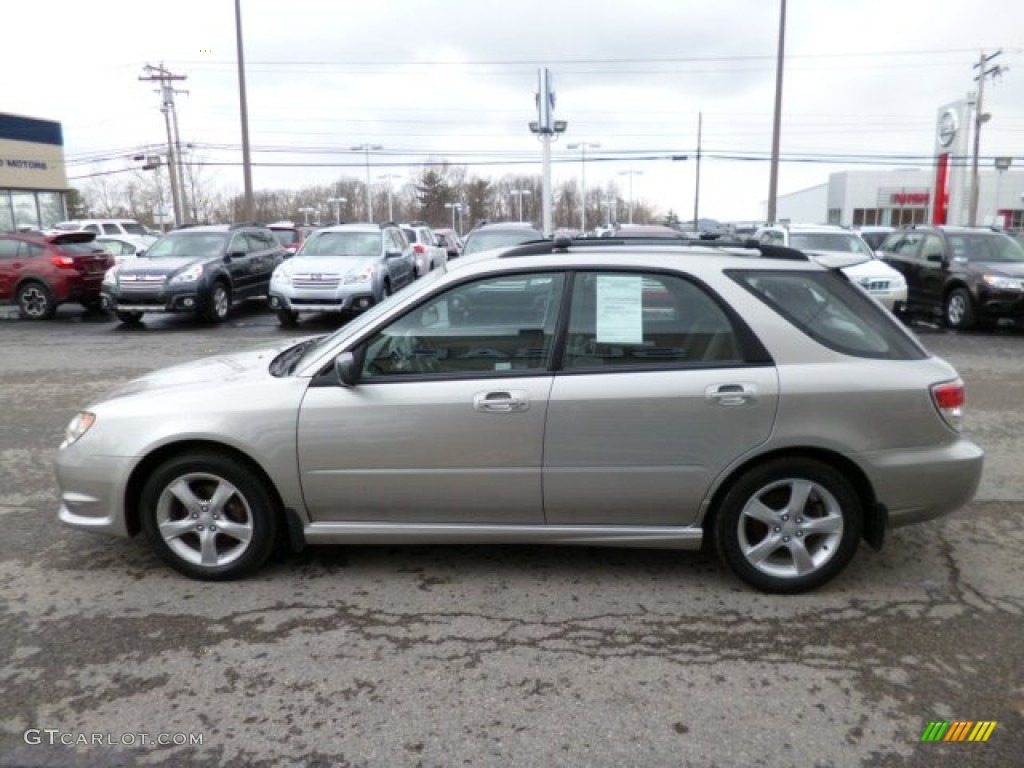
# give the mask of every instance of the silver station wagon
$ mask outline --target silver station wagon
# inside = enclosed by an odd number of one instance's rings
[[[142,532],[167,563],[188,576],[208,580],[240,577],[260,567],[283,538],[297,549],[306,544],[513,543],[695,549],[711,544],[735,575],[758,590],[788,594],[821,586],[847,566],[862,539],[879,548],[887,529],[950,514],[973,498],[980,479],[984,453],[959,432],[965,388],[953,367],[933,355],[840,270],[823,267],[788,247],[604,240],[535,243],[461,259],[405,288],[330,335],[213,358],[162,370],[129,382],[74,416],[56,459],[61,520],[73,527],[126,537]]]

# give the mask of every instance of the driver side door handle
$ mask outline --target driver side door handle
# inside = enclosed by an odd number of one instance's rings
[[[510,413],[523,412],[529,410],[529,400],[528,393],[524,390],[509,390],[505,391],[480,392],[473,395],[473,407],[476,411],[486,413]]]

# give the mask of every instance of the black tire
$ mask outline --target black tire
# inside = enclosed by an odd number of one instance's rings
[[[49,320],[56,314],[57,304],[49,288],[42,283],[34,280],[22,284],[17,290],[16,299],[20,315],[23,319],[32,320]]]
[[[240,578],[258,569],[271,553],[278,534],[278,514],[271,496],[261,479],[255,476],[244,464],[230,457],[213,452],[181,455],[170,459],[158,467],[144,484],[140,500],[141,524],[147,538],[158,555],[174,569],[191,578],[216,581]]]
[[[382,286],[381,301],[385,300],[392,295],[392,291],[390,281],[386,279],[383,282]]]
[[[802,458],[781,458],[755,467],[738,478],[722,499],[715,521],[715,542],[719,555],[738,578],[757,589],[768,593],[789,594],[807,591],[823,585],[841,572],[855,554],[862,534],[863,516],[861,501],[849,481],[834,468],[817,460]]]
[[[106,312],[105,311],[102,299],[96,298],[91,299],[81,300],[80,303],[86,310],[88,312],[97,314]]]
[[[230,312],[231,302],[231,291],[223,281],[216,281],[211,288],[210,294],[201,312],[201,318],[210,323],[220,323],[227,319]]]
[[[127,311],[116,311],[115,315],[120,322],[127,325],[137,325],[141,323],[143,316],[143,312]]]
[[[959,287],[950,292],[946,297],[943,308],[943,318],[945,323],[949,328],[957,330],[965,330],[973,327],[977,320],[976,313],[971,295],[965,288]]]
[[[295,310],[279,309],[276,312],[280,326],[282,327],[291,328],[296,326],[298,322],[298,314]]]

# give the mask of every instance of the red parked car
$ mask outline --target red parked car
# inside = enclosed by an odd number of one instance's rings
[[[23,318],[33,320],[51,319],[60,304],[75,300],[92,311],[101,309],[101,285],[104,274],[114,263],[113,257],[93,242],[96,236],[93,232],[65,232],[57,234],[0,232],[0,303],[16,303]]]

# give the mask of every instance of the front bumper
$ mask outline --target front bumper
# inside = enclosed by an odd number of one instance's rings
[[[293,289],[287,292],[275,287],[271,288],[269,299],[270,307],[275,310],[285,310],[299,312],[331,312],[335,313],[363,311],[377,303],[372,290],[365,283],[328,289]]]
[[[125,489],[133,464],[131,459],[122,457],[84,456],[72,446],[58,453],[55,468],[60,494],[58,518],[62,523],[74,528],[123,537],[131,536],[127,523],[124,508]]]
[[[176,285],[165,284],[157,287],[151,287],[113,290],[108,286],[103,286],[102,299],[104,306],[113,311],[138,312],[154,313],[159,312],[195,312],[199,310],[204,299],[196,283]]]

